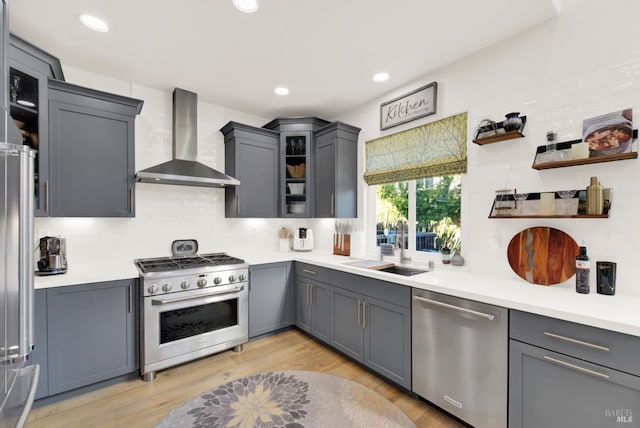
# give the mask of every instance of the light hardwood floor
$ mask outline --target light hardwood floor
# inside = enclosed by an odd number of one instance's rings
[[[440,428],[462,427],[458,423],[425,403],[406,394],[338,354],[322,346],[299,331],[294,329],[244,345],[244,350],[240,353],[228,351],[158,372],[158,378],[153,382],[147,383],[137,379],[121,383],[31,411],[26,424],[27,428],[48,427],[82,428],[91,427],[152,427],[162,419],[168,412],[205,391],[239,377],[266,371],[297,370],[308,370],[325,372],[344,377],[360,383],[374,390],[392,402],[406,413],[419,427]]]

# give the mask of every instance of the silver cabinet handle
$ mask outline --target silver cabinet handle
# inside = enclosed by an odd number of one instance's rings
[[[196,296],[187,297],[171,299],[161,300],[152,300],[152,305],[156,306],[159,305],[163,305],[172,303],[185,301],[192,300],[203,299],[212,296],[229,294],[242,291],[244,289],[244,285],[236,288],[219,292],[215,292]]]
[[[366,328],[366,302],[364,301],[362,301],[362,327],[363,329]]]
[[[128,313],[131,313],[132,311],[132,302],[133,298],[132,293],[132,285],[129,285],[128,288]]]
[[[129,190],[129,212],[132,213],[133,213],[134,207],[134,190],[135,189],[131,188]]]
[[[308,270],[307,269],[303,269],[303,272],[308,273],[313,275],[317,275],[318,274],[314,271]]]
[[[564,336],[558,335],[550,332],[544,331],[544,335],[557,339],[584,346],[587,347],[607,352],[610,352],[610,348],[603,346],[594,344],[576,339],[571,338]]]
[[[333,193],[331,196],[331,215],[334,215],[335,213],[335,197]]]
[[[358,299],[357,306],[357,323],[360,328],[362,326],[361,319],[361,301],[362,300]]]
[[[240,205],[239,196],[240,195],[236,194],[236,215],[240,216]]]
[[[591,369],[586,368],[564,361],[555,358],[550,356],[544,355],[544,359],[556,364],[590,375],[604,379],[609,380],[610,376]]]
[[[45,196],[44,207],[44,211],[49,211],[49,184],[47,179],[44,184]]]
[[[310,290],[309,296],[310,300],[310,305],[312,305],[314,304],[313,293],[314,288],[313,284],[309,284]]]
[[[306,285],[307,290],[306,297],[306,304],[308,305],[312,304],[310,302],[310,285],[308,282]]]
[[[496,318],[494,315],[476,311],[469,309],[449,304],[442,302],[424,298],[419,296],[414,296],[414,300],[422,302],[427,303],[445,308],[454,310],[486,319],[492,321]]]

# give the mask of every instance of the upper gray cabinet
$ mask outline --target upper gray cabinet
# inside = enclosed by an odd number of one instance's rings
[[[357,216],[357,137],[360,129],[340,122],[333,123],[314,117],[277,118],[260,128],[230,122],[221,129],[225,137],[225,172],[239,179],[242,184],[226,189],[226,217],[289,217],[298,218],[321,217],[341,217],[352,218]]]
[[[66,83],[59,60],[55,57],[11,33],[8,54],[9,63],[8,96],[11,116],[22,132],[23,143],[37,151],[34,172],[35,212],[37,216],[90,217],[133,217],[135,212],[134,177],[134,118],[141,111],[142,101],[77,86]]]
[[[343,218],[357,218],[357,142],[360,129],[340,122],[334,122],[320,129],[315,132],[315,168],[316,172],[315,209],[316,217]]]
[[[48,210],[46,198],[49,182],[49,165],[48,88],[47,83],[48,79],[64,80],[60,63],[58,59],[11,33],[9,38],[8,55],[8,87],[9,113],[22,133],[23,143],[37,151],[34,166],[34,200],[35,216],[48,216]]]
[[[314,169],[313,157],[315,145],[315,131],[328,124],[325,120],[314,117],[298,117],[294,118],[277,118],[262,127],[278,131],[280,136],[280,217],[300,217],[305,218],[314,217],[314,196],[316,171]]]
[[[245,217],[278,218],[279,186],[279,134],[274,131],[241,124],[234,122],[230,122],[220,130],[224,134],[225,150],[225,172],[241,181],[239,186],[229,186],[225,188],[225,214],[226,218]]]
[[[45,204],[51,216],[74,217],[135,217],[135,139],[134,126],[135,116],[140,113],[143,101],[98,91],[54,80],[49,80],[49,183],[45,190]]]

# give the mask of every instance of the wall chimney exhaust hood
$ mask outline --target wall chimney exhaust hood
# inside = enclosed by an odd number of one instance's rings
[[[173,159],[158,165],[138,171],[136,175],[136,181],[139,182],[207,187],[224,187],[232,185],[239,185],[240,181],[236,179],[196,161],[197,153],[197,94],[180,88],[175,88],[173,94]]]

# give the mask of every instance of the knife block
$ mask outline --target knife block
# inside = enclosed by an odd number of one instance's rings
[[[348,256],[350,255],[350,234],[334,234],[333,238],[333,254],[337,255]]]

